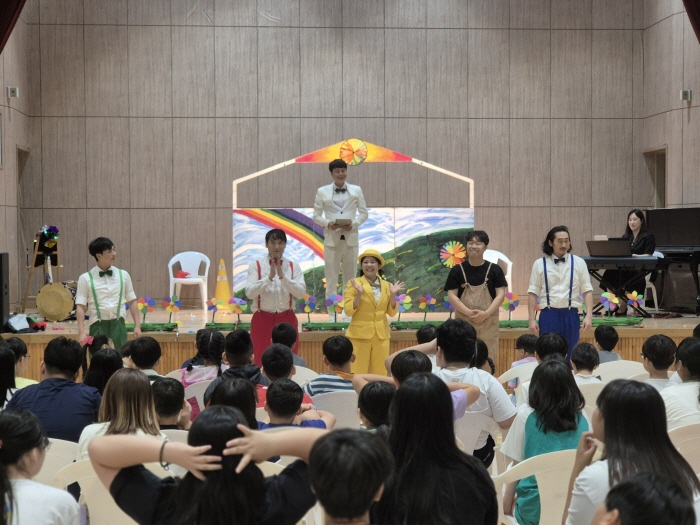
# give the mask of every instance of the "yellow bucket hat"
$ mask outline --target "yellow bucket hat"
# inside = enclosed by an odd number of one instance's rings
[[[385,262],[381,254],[377,250],[371,249],[367,249],[362,252],[358,258],[358,262],[361,266],[362,262],[362,259],[367,256],[372,257],[378,260],[380,264],[380,268],[384,266]]]

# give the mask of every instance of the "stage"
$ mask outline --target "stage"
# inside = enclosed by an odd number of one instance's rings
[[[143,333],[155,338],[161,345],[163,355],[160,366],[160,373],[165,374],[179,367],[187,359],[195,355],[195,332],[213,319],[210,311],[205,313],[200,309],[184,308],[172,316],[172,321],[179,324],[178,331]],[[684,338],[690,336],[694,327],[700,322],[700,318],[690,315],[669,319],[644,319],[640,325],[628,327],[616,327],[621,338],[615,350],[626,360],[640,361],[641,347],[645,339],[654,334],[665,334],[678,343]],[[40,380],[39,368],[45,346],[51,339],[61,336],[77,339],[77,325],[75,321],[48,322],[45,331],[34,334],[16,334],[27,344],[30,357],[29,365],[25,377]],[[322,347],[324,340],[334,335],[341,335],[343,331],[312,331],[299,333],[300,353],[310,368],[318,372],[327,370],[323,364]],[[499,331],[499,352],[496,359],[496,375],[504,373],[515,359],[514,348],[516,339],[527,332],[527,328],[506,328]],[[415,330],[398,330],[391,333],[391,353],[416,344]],[[162,308],[146,314],[148,323],[167,323],[170,317]],[[310,320],[314,323],[329,322],[328,314],[314,314],[310,316],[297,314],[300,326]],[[229,312],[216,312],[216,323],[234,323],[237,317]],[[527,320],[527,308],[522,304],[511,315],[512,320]],[[448,318],[446,313],[427,313],[426,320],[439,324]],[[400,321],[423,321],[424,315],[420,313],[403,313]],[[593,332],[581,333],[581,340],[592,342]],[[240,315],[241,322],[249,322],[251,314]],[[509,315],[501,310],[501,320],[507,320]],[[1,337],[8,338],[15,334],[3,333]]]

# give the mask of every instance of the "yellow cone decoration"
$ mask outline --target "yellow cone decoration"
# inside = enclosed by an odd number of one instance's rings
[[[219,264],[217,275],[217,280],[215,294],[215,299],[225,305],[227,305],[229,300],[231,297],[230,288],[228,282],[224,259],[220,259]]]

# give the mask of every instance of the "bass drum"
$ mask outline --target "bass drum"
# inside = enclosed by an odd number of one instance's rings
[[[77,281],[68,281],[70,282],[48,284],[42,287],[37,296],[36,301],[37,309],[44,319],[51,321],[63,321],[75,314],[75,298],[77,291]]]

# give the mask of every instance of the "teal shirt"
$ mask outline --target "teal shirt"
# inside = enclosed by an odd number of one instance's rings
[[[524,460],[540,455],[563,450],[576,449],[582,433],[589,430],[588,422],[582,414],[578,415],[577,429],[565,432],[549,432],[545,434],[537,425],[537,414],[533,412],[528,416],[525,427]],[[516,487],[517,500],[514,515],[520,525],[538,525],[540,520],[540,503],[539,492],[535,476],[530,476],[519,481]]]

